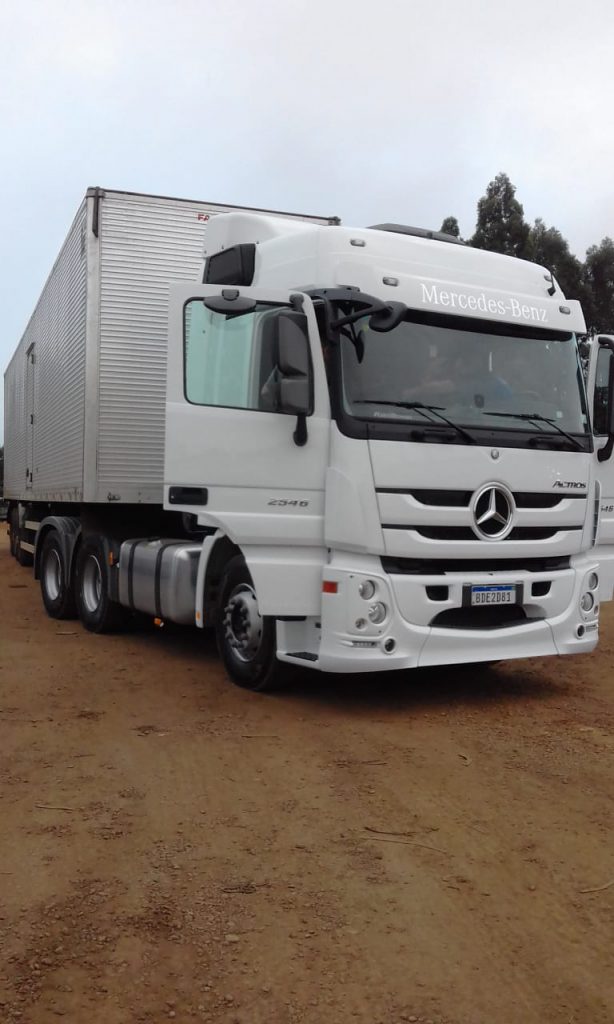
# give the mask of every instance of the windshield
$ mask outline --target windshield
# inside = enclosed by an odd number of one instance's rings
[[[344,412],[361,419],[410,421],[424,425],[427,420],[445,425],[435,409],[459,425],[475,428],[553,433],[585,434],[589,426],[575,335],[558,332],[523,328],[443,316],[424,317],[410,312],[407,319],[387,334],[370,330],[367,318],[356,325],[358,347],[346,336],[341,343]],[[365,347],[362,362],[358,360],[361,344]]]

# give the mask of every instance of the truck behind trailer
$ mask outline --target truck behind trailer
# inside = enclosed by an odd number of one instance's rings
[[[612,597],[612,576],[599,572],[600,488],[614,439],[611,377],[603,402],[606,435],[594,439],[575,337],[585,328],[579,303],[567,300],[546,268],[467,247],[448,237],[392,224],[357,229],[342,227],[336,218],[291,217],[90,189],[5,377],[6,480],[12,553],[23,563],[33,561],[47,612],[59,618],[75,615],[94,633],[114,628],[137,614],[215,629],[221,656],[233,681],[259,691],[278,682],[287,663],[334,672],[374,671],[590,651],[597,643],[599,602]]]

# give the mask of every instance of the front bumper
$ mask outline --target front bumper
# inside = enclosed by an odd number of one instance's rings
[[[324,580],[337,584],[337,592],[322,594],[321,638],[315,667],[329,672],[363,672],[588,652],[594,649],[598,640],[598,602],[588,614],[580,610],[580,599],[587,587],[588,575],[599,567],[584,557],[578,557],[571,568],[552,572],[489,572],[453,573],[435,576],[387,575],[376,558],[336,555],[325,570]],[[523,608],[527,618],[515,624],[486,628],[450,628],[431,624],[439,610],[462,608],[464,585],[523,584]],[[378,626],[366,621],[367,603],[358,593],[359,582],[368,578],[376,583],[376,598],[387,606],[387,618]],[[445,601],[431,601],[426,588],[443,585],[449,590]],[[536,583],[550,584],[547,594],[539,596],[544,587],[534,587]]]

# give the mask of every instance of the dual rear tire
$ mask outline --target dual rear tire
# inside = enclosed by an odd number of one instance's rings
[[[22,531],[19,524],[19,514],[16,508],[11,513],[9,520],[10,553],[21,566],[28,567],[33,565],[33,554],[22,547]]]
[[[216,629],[216,636],[219,653],[227,673],[235,683],[243,688],[258,692],[271,690],[278,686],[283,668],[276,656],[276,628],[274,618],[260,615],[254,584],[244,559],[236,555],[226,566],[220,583]],[[42,598],[47,612],[52,618],[63,619],[78,617],[87,630],[97,633],[116,631],[126,620],[127,611],[110,599],[110,571],[105,544],[101,536],[87,536],[81,541],[72,567],[67,564],[67,551],[57,530],[51,530],[43,540],[39,572]]]
[[[73,568],[67,564],[66,553],[57,530],[51,530],[44,539],[41,554],[39,575],[43,602],[47,612],[52,618],[63,619],[78,617],[88,631],[99,633],[110,632],[121,624],[123,617],[123,609],[109,598],[109,568],[102,538],[94,536],[85,538],[79,546]]]

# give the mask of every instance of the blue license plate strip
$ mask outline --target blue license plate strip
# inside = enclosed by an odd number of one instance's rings
[[[506,584],[485,584],[475,585],[467,584],[463,586],[463,607],[488,607],[508,605],[517,605],[523,603],[523,583]]]

